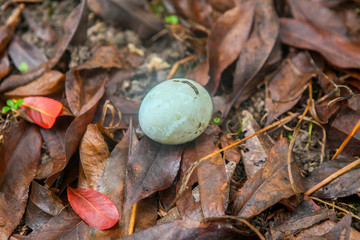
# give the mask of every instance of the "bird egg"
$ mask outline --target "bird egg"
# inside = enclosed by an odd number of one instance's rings
[[[193,140],[205,131],[212,116],[213,106],[211,98],[209,94],[205,88],[196,82],[188,79],[180,78],[165,81],[157,85],[148,92],[141,104],[139,111],[139,124],[144,133],[150,138],[158,142],[165,144],[182,144]]]

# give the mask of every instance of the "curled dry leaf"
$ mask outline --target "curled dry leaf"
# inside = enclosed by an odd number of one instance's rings
[[[93,57],[86,62],[79,66],[71,70],[66,74],[65,86],[65,91],[69,106],[74,115],[78,116],[81,111],[81,109],[95,94],[103,83],[108,77],[107,70],[111,68],[124,69],[128,69],[129,65],[123,60],[123,54],[117,47],[110,45],[112,46],[105,46],[97,48],[94,52]]]
[[[25,72],[30,71],[36,68],[42,64],[48,61],[48,60],[44,53],[40,52],[42,51],[34,45],[26,41],[19,37],[20,36],[15,35],[9,45],[8,50],[9,55],[11,59],[14,64],[20,71]],[[21,69],[22,65],[27,65],[27,69]]]
[[[118,210],[112,201],[104,195],[99,192],[92,189],[74,189],[69,186],[67,191],[68,195],[68,199],[70,204],[75,211],[89,226],[102,230],[110,228],[116,224],[119,220],[119,214]]]
[[[279,21],[278,16],[275,10],[273,1],[269,0],[257,0],[256,3],[253,28],[247,41],[239,56],[236,66],[233,83],[233,98],[226,111],[226,115],[233,104],[239,104],[248,98],[258,84],[263,81],[263,77],[256,78],[255,77],[264,66],[275,46],[275,44],[278,38],[279,30]]]
[[[285,60],[271,80],[269,86],[269,90],[270,96],[266,98],[266,108],[268,109],[269,113],[267,120],[267,124],[270,124],[271,122],[282,114],[294,107],[299,100],[304,90],[306,89],[308,81],[315,75],[316,69],[312,65],[308,56],[305,52],[300,52],[295,55],[290,57]]]
[[[308,228],[323,221],[328,219],[332,219],[332,220],[336,219],[336,215],[334,211],[326,208],[321,208],[317,205],[309,198],[305,198],[299,205],[295,210],[295,211],[291,213],[289,217],[281,217],[279,216],[271,228],[271,234],[273,239],[281,239],[282,236],[291,234],[292,235],[296,235],[300,230]],[[287,213],[281,213],[279,215],[284,215]],[[282,222],[281,219],[285,219]]]
[[[348,35],[348,27],[343,19],[339,16],[331,9],[313,1],[305,0],[302,1],[290,0],[289,3],[293,17],[303,22],[308,22],[317,28],[327,30],[335,33],[342,36],[347,37]]]
[[[161,31],[163,27],[163,22],[149,11],[150,9],[149,5],[146,1],[138,0],[109,1],[93,0],[88,0],[89,4],[89,8],[94,12],[102,17],[111,24],[116,26],[127,27],[134,30],[142,38],[147,38]]]
[[[237,59],[247,40],[250,32],[253,20],[255,5],[255,1],[248,1],[242,4],[238,4],[233,8],[229,10],[219,17],[216,22],[212,25],[211,32],[208,39],[207,50],[207,59],[209,66],[209,73],[210,79],[206,86],[212,94],[215,94],[218,87],[222,72],[233,62]]]
[[[10,63],[8,56],[6,51],[2,51],[4,52],[0,53],[0,80],[2,80],[10,71],[11,70]]]
[[[182,218],[201,219],[205,217],[218,216],[224,215],[227,206],[228,194],[228,186],[225,168],[225,164],[220,154],[199,164],[192,176],[185,176],[185,174],[194,162],[200,158],[209,154],[218,149],[216,145],[219,139],[220,130],[214,123],[201,135],[197,138],[193,144],[189,144],[184,151],[181,167],[180,176],[177,187],[177,191],[179,191],[184,177],[190,177],[188,184],[189,188],[179,199],[176,203],[177,207]],[[196,182],[198,186],[196,188],[190,187],[196,185]]]
[[[349,196],[358,193],[360,188],[360,168],[355,168],[338,177],[325,186],[321,188],[312,194],[312,196],[329,199]],[[334,159],[336,160],[328,161],[323,163],[318,167],[306,178],[304,183],[307,189],[309,189],[342,168],[351,163],[355,159]]]
[[[59,174],[65,167],[72,156],[77,150],[80,143],[82,137],[86,130],[88,124],[90,123],[94,116],[97,105],[99,101],[103,96],[105,91],[105,87],[108,81],[107,75],[105,75],[103,83],[98,90],[90,100],[82,107],[80,112],[78,116],[73,120],[68,128],[67,128],[65,136],[65,159],[60,159],[54,167],[51,173],[47,179],[46,182],[47,185],[52,185],[55,181]]]
[[[59,214],[53,217],[48,221],[44,224],[34,229],[25,239],[35,240],[40,239],[60,239],[72,230],[75,226],[79,225],[82,221],[80,217],[71,209],[65,209]]]
[[[220,153],[217,155],[200,163],[197,169],[197,174],[200,196],[201,207],[205,218],[225,215],[225,211],[227,207],[229,189],[225,167],[225,162]],[[195,140],[195,147],[197,155],[195,160],[207,155],[218,149],[216,145],[220,137],[218,137],[220,130],[216,125],[211,125],[201,136]]]
[[[64,33],[62,37],[58,41],[53,54],[50,60],[25,74],[19,75],[12,75],[4,80],[0,85],[0,92],[4,92],[29,83],[39,77],[43,74],[48,70],[52,69],[58,62],[64,53],[70,42],[73,38],[79,26],[84,24],[80,21],[84,20],[84,16],[87,16],[86,7],[86,0],[84,0],[75,8],[67,18],[64,23],[63,30],[64,28]]]
[[[40,165],[37,177],[38,179],[42,179],[47,178],[52,171],[54,167],[65,160],[65,135],[66,131],[70,124],[73,119],[72,117],[58,117],[58,119],[55,123],[51,129],[47,129],[41,128],[40,131],[42,135],[45,144],[51,158],[48,162],[44,162]]]
[[[91,234],[96,239],[112,239],[119,236],[125,236],[127,221],[129,221],[125,215],[124,210],[125,189],[126,187],[125,183],[126,175],[126,167],[128,159],[130,146],[136,146],[136,140],[137,141],[134,130],[130,126],[125,136],[121,140],[115,147],[111,153],[108,159],[106,159],[101,176],[98,183],[98,191],[106,195],[115,205],[119,211],[120,217],[119,216],[120,222],[111,229],[103,231],[92,229],[85,234]]]
[[[330,236],[323,236],[326,234],[332,231],[332,230],[337,224],[336,222],[331,220],[327,220],[302,231],[302,232],[296,235],[296,240],[307,239],[316,238],[329,239],[333,239],[331,238],[327,238]],[[360,233],[354,229],[355,228],[350,227],[350,235],[348,239],[351,240],[355,240],[360,239]],[[352,222],[348,220],[350,219],[351,220],[351,215],[350,217],[346,215],[344,218],[346,217],[346,221],[345,221],[341,223],[341,221],[339,222],[340,226],[345,226],[341,224],[345,223],[347,224]],[[333,230],[339,232],[339,228]],[[336,237],[338,238],[334,238],[334,239],[338,239],[342,237]],[[341,233],[342,229],[340,229]]]
[[[30,96],[44,96],[53,94],[62,91],[64,88],[65,75],[59,71],[53,70],[49,70],[51,71],[46,72],[40,77],[32,82],[9,91],[5,92],[4,95],[9,98],[18,98]]]
[[[55,42],[57,39],[57,35],[56,33],[50,25],[45,22],[40,20],[41,19],[35,19],[35,16],[32,15],[30,11],[29,12],[26,8],[22,10],[22,14],[30,28],[31,28],[38,37],[45,41],[50,42]]]
[[[339,148],[342,143],[345,139],[350,133],[359,119],[360,119],[360,115],[359,111],[352,109],[348,107],[343,107],[335,116],[329,123],[326,127],[327,133],[327,143],[330,148],[335,150]],[[360,154],[359,143],[360,145],[360,131],[357,131],[353,137],[350,140],[342,152],[345,156],[356,156]]]
[[[210,28],[214,22],[215,22],[219,15],[219,13],[215,11],[214,10],[211,3],[208,1],[202,1],[182,0],[171,0],[170,2],[172,3],[178,13],[191,20],[208,28]],[[224,7],[224,4],[222,3],[222,7]],[[229,9],[232,7],[228,8]]]
[[[60,199],[54,192],[47,188],[34,181],[33,180],[32,184],[30,197],[26,211],[25,220],[26,224],[33,229],[34,229],[44,224],[48,221],[54,216],[58,215],[64,209],[64,205]]]
[[[328,61],[333,65],[342,68],[360,68],[360,46],[349,39],[337,34],[324,29],[318,29],[308,23],[293,19],[281,18],[280,23],[280,40],[284,43],[299,48],[312,50],[320,53]]]
[[[40,159],[42,140],[38,127],[34,125],[30,125],[23,120],[17,123],[14,123],[8,133],[4,137],[4,144],[1,145],[0,150],[0,157],[1,161],[0,168],[0,212],[6,216],[6,220],[0,228],[0,239],[8,239],[9,237],[18,225],[22,217],[25,212],[25,208],[28,200],[29,185],[36,175]]]
[[[274,144],[272,138],[266,133],[262,133],[246,141],[244,145],[245,149],[242,152],[243,160],[247,177],[248,178],[252,177],[263,165],[266,162],[268,153]],[[245,110],[242,113],[243,118],[242,122],[245,122],[243,126],[243,131],[246,138],[252,134],[253,134],[261,129],[251,113]]]
[[[126,194],[125,209],[130,209],[135,203],[157,191],[165,189],[170,186],[176,176],[179,169],[181,157],[182,149],[181,145],[163,145],[152,140],[145,136],[140,141],[135,147],[129,157],[127,169],[126,188]]]
[[[57,117],[58,117],[62,110],[62,103],[59,102],[50,98],[42,97],[28,97],[24,98],[24,101],[21,106],[25,111],[27,115],[31,118],[33,122],[44,128],[50,128],[53,126],[55,122]]]
[[[178,239],[180,235],[182,239],[247,239],[251,240],[259,239],[255,236],[252,236],[246,233],[240,231],[235,228],[231,225],[222,223],[209,223],[201,221],[188,219],[189,220],[180,220],[172,222],[154,226],[145,230],[135,233],[122,239],[126,240],[145,239],[158,239],[169,240]]]
[[[110,155],[107,145],[101,133],[95,124],[89,124],[80,144],[80,170],[78,184],[78,188],[90,188],[98,191],[98,187],[97,185],[103,171],[103,167],[106,160]]]
[[[243,187],[239,190],[238,195],[234,203],[234,213],[238,215],[239,217],[250,218],[258,214],[278,202],[282,199],[292,197],[295,193],[290,183],[288,174],[287,163],[288,142],[286,138],[282,138],[272,147],[268,156],[268,159],[265,163],[262,168],[257,171],[250,179],[246,181]],[[297,190],[302,192],[304,191],[303,180],[299,170],[293,157],[291,157],[291,167],[295,186]]]

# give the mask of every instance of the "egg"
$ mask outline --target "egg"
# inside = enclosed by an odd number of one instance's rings
[[[139,124],[144,133],[150,138],[160,143],[173,145],[185,143],[193,140],[205,131],[212,116],[213,106],[211,98],[206,89],[195,81],[183,78],[178,78],[165,81],[157,85],[147,93],[142,102],[139,111]]]

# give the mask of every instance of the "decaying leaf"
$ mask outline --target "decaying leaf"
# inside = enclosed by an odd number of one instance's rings
[[[182,149],[181,146],[173,145],[162,145],[152,140],[147,137],[143,137],[133,150],[128,160],[126,186],[126,194],[125,209],[131,208],[135,203],[144,198],[157,191],[162,190],[170,186],[176,175],[179,169]]]
[[[341,109],[335,116],[333,120],[326,126],[327,132],[327,143],[330,148],[336,149],[340,146],[344,139],[348,136],[358,120],[360,119],[360,112],[352,109],[348,107]],[[356,156],[360,154],[359,144],[360,138],[360,131],[357,131],[356,133],[349,142],[341,153],[350,156]]]
[[[18,36],[16,36],[18,35],[14,36],[8,48],[8,52],[11,59],[14,64],[20,71],[25,72],[30,71],[35,68],[48,61],[47,57],[34,45],[24,40]],[[25,67],[22,66],[27,66]]]
[[[263,133],[256,136],[248,140],[244,144],[245,148],[242,152],[243,160],[247,177],[250,178],[261,168],[268,158],[267,157],[268,153],[273,145],[272,139],[270,137],[267,133]],[[245,137],[249,136],[260,130],[260,127],[256,121],[253,117],[250,112],[245,110],[242,112],[243,120],[243,132],[245,133]]]
[[[64,90],[65,75],[60,72],[53,70],[49,70],[51,71],[46,72],[39,78],[25,85],[6,92],[5,91],[4,96],[11,98],[18,98],[30,96],[45,96],[60,92],[60,91]]]
[[[234,8],[230,9],[217,19],[217,20],[212,26],[210,35],[208,39],[207,50],[209,69],[209,73],[210,79],[206,86],[212,94],[215,94],[221,77],[221,73],[235,60],[237,59],[245,44],[250,32],[254,16],[255,2],[253,1],[248,1],[241,4],[237,4]]]
[[[25,239],[35,240],[38,239],[60,239],[72,230],[75,226],[79,225],[82,221],[82,219],[71,209],[64,209],[60,214],[53,217],[47,222],[44,224],[34,229]]]
[[[280,40],[284,43],[298,48],[307,49],[319,52],[328,61],[335,66],[343,68],[360,68],[360,46],[354,43],[349,39],[345,38],[342,36],[324,29],[318,29],[308,23],[293,19],[283,18],[280,21]]]
[[[284,221],[279,223],[275,222],[273,223],[270,231],[271,233],[272,239],[280,239],[287,235],[292,234],[294,235],[301,230],[306,229],[316,224],[328,219],[335,220],[336,218],[335,212],[331,210],[326,208],[322,208],[317,205],[309,198],[305,198],[299,205],[295,210],[289,217],[285,217]],[[276,219],[282,219],[281,217]]]
[[[149,6],[146,1],[136,0],[115,1],[113,0],[109,1],[89,0],[89,8],[97,14],[104,18],[108,22],[113,25],[118,26],[127,27],[132,29],[136,32],[143,38],[148,38],[162,30],[162,21],[149,12]]]
[[[139,239],[160,239],[169,240],[181,238],[182,239],[223,239],[257,239],[257,237],[247,234],[238,230],[230,225],[222,223],[204,223],[201,221],[194,220],[188,219],[190,220],[180,220],[155,226],[139,232],[133,234],[122,239],[126,240]]]
[[[54,216],[58,215],[65,207],[63,203],[60,199],[54,192],[49,189],[42,186],[38,183],[34,181],[32,183],[30,198],[27,207],[25,218],[26,223],[30,228],[34,229],[44,224],[48,221]]]
[[[48,70],[52,69],[58,62],[64,53],[66,49],[76,33],[79,26],[84,25],[84,23],[82,22],[87,14],[86,0],[84,0],[75,8],[67,18],[64,23],[63,29],[64,33],[58,41],[52,56],[50,60],[41,65],[25,74],[19,75],[12,75],[4,80],[0,85],[0,92],[4,92],[29,83],[39,77]]]
[[[48,185],[52,185],[55,181],[59,174],[66,166],[68,162],[72,156],[76,151],[80,143],[82,137],[86,130],[87,126],[91,121],[95,113],[96,108],[99,101],[102,97],[105,91],[105,86],[107,82],[108,78],[105,77],[105,79],[103,83],[98,90],[90,100],[83,106],[82,105],[81,111],[77,117],[73,120],[68,128],[67,128],[65,136],[65,159],[60,159],[56,165],[54,165],[53,169],[46,181]]]
[[[1,80],[9,73],[11,68],[10,67],[10,62],[6,51],[3,51],[0,55],[0,80]]]
[[[295,193],[290,183],[287,166],[287,161],[288,143],[287,139],[282,138],[272,147],[269,153],[268,158],[263,167],[256,172],[244,185],[239,191],[234,204],[234,213],[240,217],[249,218],[253,217],[267,208],[275,204],[282,199],[292,197]],[[296,189],[301,192],[305,191],[302,177],[293,157],[291,159],[291,167]]]
[[[8,134],[4,136],[4,143],[0,148],[0,157],[1,161],[0,168],[0,191],[3,196],[0,200],[0,213],[5,214],[6,220],[0,227],[0,239],[8,239],[19,223],[24,213],[28,198],[29,186],[32,180],[35,178],[40,159],[42,141],[38,126],[28,124],[23,120],[14,124]]]
[[[102,173],[105,161],[110,155],[107,145],[102,135],[97,126],[93,124],[89,124],[80,144],[80,170],[78,184],[78,188],[90,188],[98,191],[97,185]]]
[[[257,78],[255,77],[264,66],[274,48],[276,42],[278,38],[279,30],[279,20],[274,8],[273,1],[269,0],[257,0],[256,3],[253,28],[247,41],[238,59],[234,76],[233,98],[228,108],[232,106],[235,103],[239,104],[248,98],[258,84],[263,81],[263,77]]]
[[[300,52],[295,55],[285,60],[283,64],[279,68],[277,72],[271,80],[269,86],[269,96],[266,100],[266,108],[268,109],[269,113],[267,120],[267,124],[270,124],[271,122],[282,114],[294,107],[299,100],[304,90],[306,89],[308,81],[315,75],[316,70],[311,64],[308,55],[304,52]]]
[[[346,172],[312,194],[312,196],[323,198],[335,198],[349,196],[353,194],[357,194],[359,192],[360,184],[360,168],[355,168],[347,172]],[[323,163],[317,168],[306,178],[304,183],[307,189],[309,189],[317,184],[335,172],[339,170],[349,164],[354,160],[352,159],[334,159],[336,160],[328,161]]]

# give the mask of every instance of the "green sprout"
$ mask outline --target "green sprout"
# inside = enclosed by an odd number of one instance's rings
[[[10,110],[12,111],[17,110],[20,105],[24,102],[24,99],[17,99],[19,100],[12,99],[8,99],[6,102],[7,106],[4,106],[2,109],[2,113],[6,113]]]
[[[309,133],[307,147],[309,147],[311,140],[313,127],[313,123],[311,122],[310,121],[309,126],[308,135]]]
[[[253,115],[252,115],[247,119],[246,119],[244,123],[242,123],[240,128],[237,133],[239,137],[242,133],[243,131],[243,129],[244,127],[247,122],[253,118]]]
[[[221,120],[222,119],[217,117],[213,119],[213,122],[217,124],[217,122],[218,124]]]
[[[290,141],[293,137],[293,135],[289,135],[288,138]]]
[[[168,15],[170,16],[166,16],[164,19],[166,23],[175,24],[177,24],[179,21],[178,17],[175,15]]]
[[[18,68],[19,70],[23,72],[24,71],[26,71],[29,67],[27,63],[25,62],[21,62]]]

